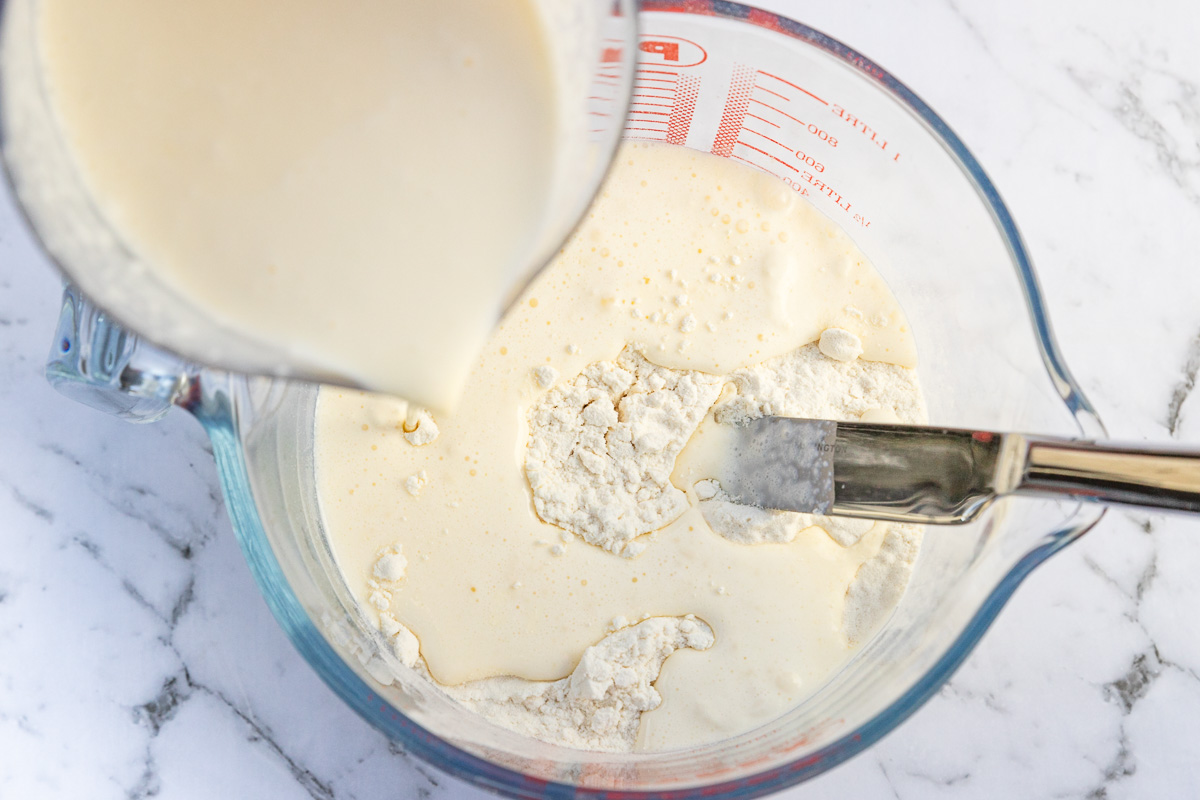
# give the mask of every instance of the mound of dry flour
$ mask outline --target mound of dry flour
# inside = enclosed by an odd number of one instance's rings
[[[713,631],[704,623],[692,618],[651,618],[612,633],[586,651],[570,676],[554,682],[538,682],[508,677],[491,678],[445,689],[454,699],[502,727],[555,744],[596,751],[630,752],[636,741],[641,714],[658,707],[662,699],[653,685],[666,658],[680,648],[706,650],[715,643]]]
[[[653,617],[615,631],[585,650],[571,675],[556,681],[535,681],[512,677],[492,677],[456,686],[438,686],[453,699],[500,727],[550,743],[582,749],[607,752],[630,752],[635,746],[641,714],[658,707],[663,699],[653,685],[666,659],[678,649],[706,650],[716,642],[713,632],[708,625],[690,615],[682,618]],[[381,616],[380,628],[399,663],[433,681],[419,651],[419,640],[410,630],[385,611]],[[364,649],[359,658],[378,681],[389,685],[395,677],[387,662]]]
[[[583,537],[587,542],[615,553],[634,555],[642,548],[629,545],[637,536],[662,528],[680,516],[688,507],[686,494],[669,482],[675,459],[719,395],[724,379],[699,372],[667,369],[653,365],[632,347],[626,347],[615,361],[591,364],[576,378],[550,391],[529,411],[530,437],[525,457],[525,469],[537,514],[544,520]]]
[[[925,420],[924,405],[915,370],[894,365],[857,359],[843,360],[825,355],[818,344],[810,344],[752,367],[735,371],[727,377],[738,390],[735,396],[716,407],[715,412],[718,421],[739,424],[767,415],[848,421],[859,419],[866,412],[890,409],[901,422],[917,424]]]

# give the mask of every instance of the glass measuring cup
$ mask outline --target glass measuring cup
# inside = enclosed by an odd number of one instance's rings
[[[490,725],[453,704],[416,676],[385,687],[371,677],[389,656],[350,596],[322,536],[312,474],[314,387],[175,367],[124,334],[69,291],[50,369],[53,381],[90,396],[102,391],[114,410],[134,418],[152,418],[176,404],[193,412],[211,435],[236,533],[270,606],[303,655],[346,702],[411,753],[472,782],[517,797],[609,796],[752,797],[810,778],[854,755],[892,729],[939,688],[969,652],[1025,574],[1097,522],[1100,508],[1025,498],[1002,501],[969,527],[929,529],[909,588],[891,619],[849,664],[807,700],[771,724],[718,744],[667,753],[616,755],[579,752],[532,741]],[[895,79],[856,52],[800,24],[744,6],[696,1],[643,3],[639,69],[626,134],[735,156],[780,176],[850,232],[888,281],[914,327],[932,422],[949,426],[1013,429],[1100,439],[1104,431],[1058,355],[1027,254],[1008,211],[973,157],[932,111]]]
[[[453,29],[425,2],[393,3],[385,25],[369,12],[338,11],[344,31],[322,16],[334,7],[321,2],[294,8],[292,20],[243,18],[215,5],[196,22],[184,12],[149,13],[154,5],[131,4],[99,18],[147,19],[148,30],[121,25],[83,37],[97,49],[71,45],[74,29],[51,20],[76,17],[95,26],[97,20],[41,0],[5,0],[0,42],[0,138],[9,180],[43,246],[65,274],[99,306],[158,345],[198,362],[251,373],[285,375],[415,394],[452,372],[444,386],[416,399],[444,405],[500,312],[564,241],[599,185],[618,139],[628,97],[636,22],[633,0],[528,0],[533,7],[479,14],[474,28],[457,19]],[[64,78],[52,93],[52,63],[71,75],[55,52],[85,50],[81,87]],[[373,47],[353,50],[372,22],[381,35]],[[130,50],[135,56],[107,75],[105,63]],[[389,341],[414,339],[419,324],[422,347],[389,347]],[[405,361],[405,353],[433,352],[438,362]],[[138,84],[136,74],[166,75],[160,84]],[[488,81],[512,62],[511,83]],[[118,41],[128,34],[148,43],[140,50]],[[545,78],[527,97],[515,90]],[[332,53],[309,51],[328,39]],[[499,30],[509,22],[524,38]],[[89,178],[108,191],[90,192]]]

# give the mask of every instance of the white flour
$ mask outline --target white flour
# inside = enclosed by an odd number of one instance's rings
[[[404,486],[409,495],[417,498],[428,481],[427,473],[423,470],[406,478],[404,482]]]
[[[877,554],[861,565],[846,593],[843,611],[843,632],[851,646],[862,644],[898,603],[910,579],[924,529],[920,525],[888,523],[888,531]]]
[[[783,543],[792,541],[799,532],[814,526],[820,527],[842,547],[851,547],[877,524],[868,520],[769,510],[735,503],[715,479],[696,483],[695,489],[700,502],[699,507],[707,523],[714,532],[729,540],[740,544]]]
[[[888,364],[858,360],[857,355],[845,357],[859,347],[857,338],[845,331],[830,328],[823,332],[819,344],[810,344],[785,355],[730,375],[737,395],[720,403],[713,412],[717,421],[740,425],[766,415],[846,421],[856,420],[868,413],[918,425],[926,420],[921,392],[914,371]],[[852,546],[875,525],[872,521],[768,510],[733,503],[716,481],[701,481],[695,488],[703,515],[714,532],[741,544],[791,541],[801,531],[816,524],[844,547]]]
[[[370,591],[368,598],[372,606],[383,615],[391,606],[392,592],[405,577],[408,563],[401,544],[398,542],[379,551],[372,572],[372,577],[367,580]]]
[[[529,413],[530,435],[525,465],[537,512],[545,520],[583,537],[592,544],[629,557],[643,549],[633,538],[663,527],[687,510],[687,496],[669,482],[675,459],[711,407],[719,422],[742,423],[767,414],[849,420],[868,414],[909,422],[924,421],[924,405],[912,370],[858,359],[853,334],[826,331],[820,342],[725,377],[656,367],[628,346],[615,361],[591,364],[576,378],[548,392]],[[550,683],[505,676],[440,688],[463,705],[500,726],[551,743],[596,751],[629,752],[635,745],[642,712],[656,708],[662,700],[653,685],[666,658],[679,648],[706,650],[716,641],[709,625],[691,618],[651,618],[629,627],[623,618],[613,621],[617,630],[586,650],[570,676]],[[787,543],[808,527],[818,526],[842,547],[852,547],[878,524],[886,528],[879,551],[860,566],[845,595],[841,629],[849,645],[861,644],[894,607],[906,587],[920,543],[921,527],[769,510],[735,504],[715,480],[700,480],[694,487],[701,512],[713,532],[739,544]],[[398,543],[379,552],[373,570],[371,602],[380,610],[380,628],[401,664],[428,676],[417,637],[388,611],[396,583],[404,579],[407,562]],[[558,375],[534,373],[535,382],[550,386]],[[717,403],[724,384],[732,383],[737,393]]]
[[[642,713],[658,707],[662,699],[653,685],[666,658],[681,647],[704,651],[715,643],[713,632],[705,623],[690,617],[678,618],[652,618],[614,632],[586,650],[570,676],[554,682],[540,682],[508,677],[490,678],[455,687],[443,687],[451,697],[499,726],[548,742],[582,749],[613,752],[630,752],[634,746]]]
[[[390,548],[381,553],[373,568],[373,575],[379,580],[394,583],[404,580],[408,562],[403,553],[403,549],[401,543],[396,543]]]
[[[821,353],[828,357],[839,361],[848,362],[857,359],[864,351],[861,339],[853,333],[841,328],[832,327],[824,330],[821,335],[817,346]]]
[[[843,361],[824,356],[818,345],[810,344],[756,366],[733,372],[729,377],[737,389],[737,395],[715,409],[717,421],[739,424],[768,415],[847,421],[858,420],[865,412],[890,409],[901,422],[919,424],[925,420],[924,405],[915,370],[885,363],[859,360]]]
[[[641,714],[659,707],[662,698],[653,685],[666,659],[679,648],[706,650],[714,644],[715,636],[707,624],[690,616],[677,618],[655,617],[616,630],[585,651],[570,676],[556,681],[534,681],[511,677],[488,678],[457,686],[438,686],[456,701],[500,727],[550,743],[594,751],[630,752],[636,741]],[[399,663],[433,681],[419,651],[419,639],[389,612],[380,613],[380,627]],[[384,660],[365,654],[360,658],[376,679],[387,686],[395,678]]]
[[[724,380],[704,373],[656,367],[630,346],[625,348],[615,361],[591,364],[575,379],[551,390],[529,413],[530,438],[525,457],[525,471],[538,515],[544,520],[581,536],[588,542],[620,555],[637,536],[662,528],[680,516],[688,507],[685,493],[669,482],[675,459],[719,395]],[[641,549],[635,547],[624,554],[633,555]]]
[[[365,407],[371,427],[385,430],[394,429],[401,431],[406,442],[416,447],[429,444],[436,440],[439,434],[439,429],[432,415],[428,410],[402,399],[381,395],[372,398],[372,403]]]
[[[380,615],[380,630],[390,640],[393,651],[396,657],[405,667],[412,668],[416,665],[419,655],[419,641],[414,634],[391,614],[383,611]]]
[[[439,429],[431,414],[427,410],[418,408],[414,411],[410,411],[403,425],[405,439],[411,444],[415,446],[427,445],[435,440],[439,433]]]

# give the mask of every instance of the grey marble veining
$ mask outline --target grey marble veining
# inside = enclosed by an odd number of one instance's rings
[[[229,529],[207,441],[194,421],[179,413],[149,427],[125,424],[56,396],[40,375],[58,309],[59,285],[16,223],[6,196],[0,208],[0,614],[0,798],[465,798],[485,795],[400,752],[343,706],[291,648],[259,595]],[[992,175],[1028,239],[1067,361],[1116,439],[1200,442],[1200,46],[1200,5],[1179,0],[1114,3],[940,0],[838,4],[778,0],[765,3],[854,45],[896,74],[944,116]],[[1031,575],[970,658],[935,698],[874,748],[783,797],[991,798],[996,797],[1130,798],[1195,796],[1200,787],[1200,523],[1183,518],[1114,510],[1094,531]]]

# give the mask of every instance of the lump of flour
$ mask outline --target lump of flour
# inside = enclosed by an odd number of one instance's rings
[[[858,420],[865,412],[890,408],[902,423],[919,424],[925,421],[925,409],[915,370],[890,364],[859,360],[843,361],[824,355],[818,344],[810,344],[755,366],[735,371],[728,378],[738,390],[735,396],[717,406],[715,412],[718,422],[743,424],[760,417],[770,415],[848,421]]]
[[[889,364],[858,360],[857,355],[844,359],[854,348],[839,329],[827,329],[820,343],[807,345],[784,355],[729,375],[737,394],[716,406],[714,414],[719,423],[742,424],[766,415],[850,421],[869,416],[881,415],[917,425],[925,420],[924,405],[914,370]],[[732,541],[744,544],[792,541],[799,532],[816,524],[843,547],[853,546],[875,525],[872,521],[769,510],[734,503],[716,481],[702,481],[695,486],[701,511],[712,531]]]
[[[818,343],[818,348],[823,355],[834,360],[845,362],[849,362],[858,358],[864,351],[863,345],[859,337],[853,333],[841,328],[832,327],[824,330],[821,334]]]
[[[642,713],[658,707],[662,698],[653,685],[666,658],[682,647],[705,651],[716,641],[708,624],[689,616],[681,618],[651,618],[613,633],[587,649],[571,675],[552,683],[508,677],[489,678],[455,687],[443,687],[452,698],[501,727],[554,744],[595,751],[630,752],[634,747]]]
[[[393,583],[401,581],[405,578],[408,563],[407,559],[403,554],[403,548],[401,543],[397,542],[391,546],[380,551],[372,571],[374,577],[378,580]]]
[[[369,593],[368,600],[377,611],[384,612],[390,608],[393,597],[393,592],[404,579],[408,562],[402,551],[402,544],[396,543],[379,551],[372,572],[372,578],[368,579]]]
[[[439,429],[430,412],[424,409],[419,409],[409,414],[402,426],[405,439],[414,446],[422,446],[432,443],[439,436]]]
[[[370,403],[364,405],[371,427],[379,429],[393,428],[401,432],[406,441],[413,446],[422,446],[434,442],[439,434],[439,427],[429,411],[399,398],[372,396]]]
[[[411,668],[415,666],[420,653],[419,641],[411,630],[398,621],[392,614],[384,612],[380,614],[379,628],[390,643],[394,654],[403,666]]]
[[[404,487],[408,494],[414,497],[419,497],[428,480],[427,471],[421,470],[405,479],[404,483]]]
[[[695,371],[671,370],[654,366],[632,347],[626,347],[615,361],[592,363],[577,377],[550,390],[529,412],[530,437],[525,456],[525,472],[532,490],[535,510],[541,519],[584,537],[587,542],[613,552],[633,555],[640,549],[629,545],[637,536],[662,528],[680,516],[687,508],[686,494],[669,483],[676,457],[719,395],[725,379]]]
[[[719,535],[738,544],[784,543],[792,541],[800,532],[814,526],[821,528],[842,547],[852,547],[875,525],[875,521],[764,509],[734,502],[716,480],[699,481],[695,487],[700,510],[710,528]]]

